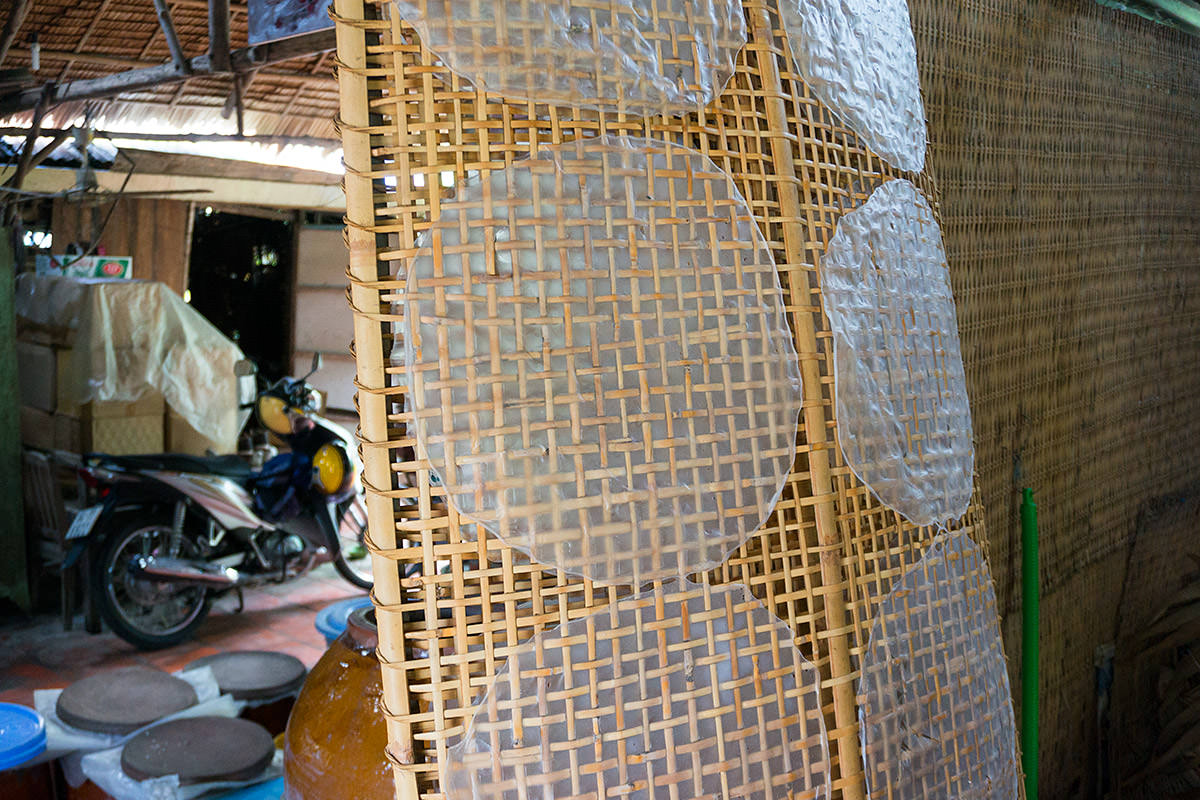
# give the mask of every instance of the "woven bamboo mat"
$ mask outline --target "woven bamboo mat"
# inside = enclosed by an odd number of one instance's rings
[[[1173,574],[1125,574],[1140,516],[1163,496],[1194,491],[1200,424],[1195,405],[1200,383],[1196,207],[1200,207],[1200,48],[1195,38],[1085,0],[964,0],[955,3],[915,0],[910,4],[930,129],[929,159],[938,172],[944,235],[956,297],[976,437],[978,487],[985,501],[990,552],[1018,709],[1020,626],[1020,488],[1031,485],[1038,498],[1042,565],[1041,793],[1045,796],[1095,796],[1105,768],[1097,759],[1096,649],[1117,640],[1117,621],[1132,607],[1154,604]],[[1182,569],[1171,535],[1154,532],[1164,562]],[[1114,727],[1111,737],[1121,748],[1129,731]]]
[[[865,794],[857,712],[858,660],[866,649],[875,610],[893,585],[928,547],[935,531],[905,524],[854,477],[836,444],[831,335],[821,307],[818,261],[841,216],[864,203],[873,189],[899,174],[866,149],[817,102],[796,75],[773,3],[746,2],[749,43],[738,57],[735,75],[717,101],[682,118],[601,115],[527,103],[510,105],[468,87],[424,48],[413,31],[390,16],[388,4],[336,0],[342,108],[339,123],[345,144],[348,240],[361,421],[387,714],[399,798],[442,797],[449,749],[461,738],[477,701],[522,641],[617,602],[632,590],[603,586],[537,565],[449,509],[411,431],[404,368],[396,359],[405,325],[396,304],[403,299],[405,270],[419,252],[417,242],[458,186],[546,147],[593,136],[635,136],[693,148],[730,174],[774,256],[803,376],[804,405],[796,433],[797,457],[774,511],[758,531],[706,578],[710,584],[743,583],[790,629],[797,649],[821,674],[820,703],[829,742],[829,773],[835,797],[862,798]],[[959,526],[985,547],[980,506],[975,501]],[[912,179],[937,209],[938,190],[928,170]],[[745,607],[722,608],[731,618]]]

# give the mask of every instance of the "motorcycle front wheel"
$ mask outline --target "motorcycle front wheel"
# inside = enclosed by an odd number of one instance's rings
[[[345,503],[341,511],[338,534],[339,538],[339,549],[334,565],[338,573],[346,580],[357,587],[368,590],[373,589],[373,575],[370,555],[366,547],[367,517],[365,504],[361,496],[356,496]]]
[[[118,524],[113,534],[106,536],[93,563],[92,590],[103,619],[119,637],[143,650],[155,650],[169,647],[189,639],[208,614],[211,604],[207,592],[203,587],[148,580],[134,576],[132,565],[138,557],[165,556],[188,558],[197,555],[194,545],[185,539],[180,542],[180,552],[170,552],[171,525],[169,513],[159,511],[149,511]]]

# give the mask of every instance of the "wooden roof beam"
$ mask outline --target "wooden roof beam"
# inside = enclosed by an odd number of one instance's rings
[[[271,135],[201,134],[187,132],[165,133],[134,131],[119,131],[97,130],[93,132],[93,139],[180,142],[254,142],[264,144],[285,145],[301,145],[333,149],[341,147],[341,140],[309,136]],[[61,137],[60,145],[74,132],[75,128],[41,128],[39,136]],[[28,136],[30,127],[0,127],[0,136]]]
[[[185,56],[177,36],[170,11],[165,0],[153,0],[158,19],[174,64],[178,71],[186,74],[190,72],[190,65]]]
[[[230,70],[230,9],[229,0],[209,0],[208,12],[209,32],[209,56],[215,72],[226,72]]]
[[[10,9],[0,36],[0,64],[2,64],[15,40],[31,6],[31,0],[16,0],[10,4]]]
[[[178,83],[192,76],[222,74],[215,69],[209,56],[205,54],[188,59],[191,74],[182,72],[172,63],[132,70],[100,78],[79,80],[53,85],[49,93],[49,104],[113,97],[126,92],[140,91],[163,85]],[[331,28],[232,51],[230,55],[231,72],[243,73],[269,65],[326,52],[336,47],[335,32]],[[42,86],[15,92],[0,98],[0,116],[34,109],[44,94]]]

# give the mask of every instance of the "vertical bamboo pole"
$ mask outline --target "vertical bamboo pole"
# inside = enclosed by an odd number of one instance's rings
[[[1021,687],[1022,697],[1021,748],[1025,778],[1025,800],[1038,800],[1038,751],[1040,587],[1037,508],[1031,488],[1024,488],[1020,511],[1022,535],[1022,658]]]
[[[374,186],[369,174],[371,165],[366,47],[366,31],[346,21],[364,19],[364,0],[335,0],[337,50],[339,63],[340,123],[344,149],[347,234],[351,280],[350,300],[355,313],[355,352],[359,390],[360,437],[364,447],[364,479],[367,485],[368,532],[374,545],[385,550],[396,548],[396,528],[391,500],[386,495],[392,481],[386,446],[388,439],[382,325],[379,319],[380,295],[373,286],[378,280],[377,246],[374,232]],[[398,567],[393,561],[373,555],[374,589],[380,637],[378,653],[383,669],[384,702],[392,710],[407,709],[409,704],[401,614],[387,609],[397,607],[402,600]],[[412,763],[412,733],[410,725],[388,716],[388,738],[396,747],[392,754],[402,763]],[[414,772],[398,769],[395,773],[398,800],[414,800],[419,796]],[[389,670],[388,664],[401,665]]]
[[[851,674],[847,615],[844,592],[845,574],[841,560],[843,546],[834,511],[834,492],[828,450],[835,444],[828,439],[816,334],[811,314],[795,314],[793,320],[803,382],[803,411],[814,514],[820,549],[820,566],[829,649],[836,729],[828,732],[836,744],[843,800],[864,800],[865,788],[859,744],[856,697]],[[752,24],[770,132],[771,153],[777,173],[782,173],[777,185],[785,249],[789,258],[802,252],[805,239],[802,209],[794,173],[794,155],[782,93],[782,83],[772,49],[773,35],[766,9],[759,7],[753,17]],[[791,286],[793,296],[804,291],[804,287]]]

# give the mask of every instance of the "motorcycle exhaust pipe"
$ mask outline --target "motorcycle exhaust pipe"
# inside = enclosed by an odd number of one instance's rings
[[[131,570],[136,578],[182,584],[198,585],[215,588],[229,588],[238,584],[240,577],[236,569],[208,563],[175,558],[144,556],[134,560]]]

